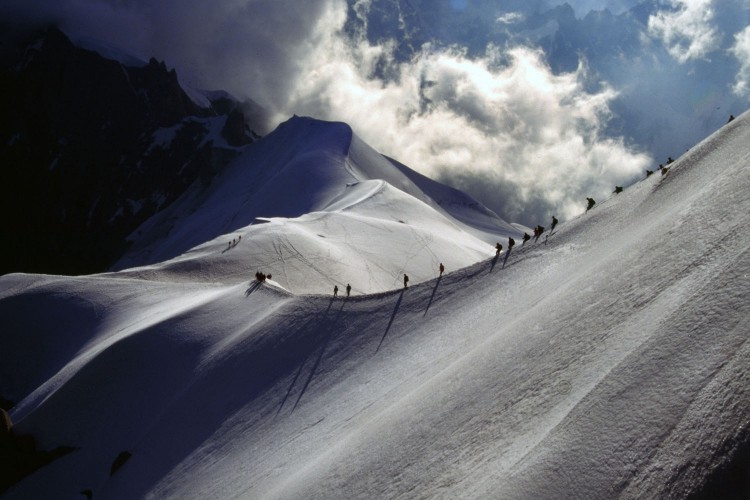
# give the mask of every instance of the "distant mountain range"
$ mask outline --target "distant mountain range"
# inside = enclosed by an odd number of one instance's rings
[[[238,148],[256,139],[246,123],[241,104],[225,94],[208,95],[205,107],[194,103],[180,86],[175,72],[154,59],[141,66],[128,66],[72,44],[63,33],[53,27],[22,40],[4,40],[0,62],[0,163],[0,210],[3,215],[3,258],[0,262],[0,274],[17,271],[75,274],[105,270],[126,248],[125,237],[149,217],[176,199],[190,184],[207,181],[238,154]]]

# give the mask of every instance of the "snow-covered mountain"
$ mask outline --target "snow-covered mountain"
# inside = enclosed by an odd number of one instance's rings
[[[679,158],[665,175],[655,173],[539,239],[496,257],[480,237],[493,215],[463,204],[461,196],[441,189],[371,151],[346,126],[294,117],[276,132],[297,138],[299,147],[276,149],[273,136],[248,149],[206,191],[182,197],[171,212],[146,223],[129,259],[147,259],[163,254],[171,259],[107,274],[73,277],[15,274],[0,277],[0,396],[15,403],[10,413],[16,436],[33,435],[38,450],[63,449],[68,452],[6,490],[6,498],[77,498],[87,489],[97,498],[497,498],[741,496],[750,486],[750,301],[750,237],[745,229],[750,222],[750,114],[745,113]],[[361,291],[390,290],[335,298],[329,293],[308,294],[304,280],[337,279],[339,287],[369,264],[372,277],[423,267],[432,271],[403,289],[400,282],[357,285]],[[293,272],[262,284],[248,278],[264,258]],[[475,261],[466,267],[450,266],[442,277],[424,248],[440,248],[439,260]],[[252,169],[253,154],[269,162],[262,172]],[[291,253],[321,267],[297,265]],[[270,222],[249,224],[263,210]]]
[[[206,187],[197,183],[169,208],[157,213],[131,236],[133,247],[115,266],[123,275],[164,279],[180,279],[186,268],[200,267],[203,281],[243,282],[257,270],[270,274],[281,287],[295,293],[328,293],[337,284],[351,283],[355,294],[380,292],[394,288],[407,272],[414,283],[432,278],[441,261],[451,270],[467,266],[492,255],[496,241],[506,242],[509,236],[520,238],[522,231],[506,222],[464,193],[437,183],[374,151],[354,134],[348,125],[294,117],[263,139],[250,146]]]
[[[24,245],[6,245],[8,256],[0,265],[0,273],[23,271],[82,274],[116,268],[162,263],[208,242],[268,217],[292,218],[326,210],[335,201],[331,214],[286,225],[248,229],[245,235],[251,243],[213,261],[205,279],[244,279],[249,271],[237,272],[239,258],[304,279],[294,268],[326,256],[341,265],[317,266],[317,276],[333,274],[298,285],[293,277],[279,280],[282,285],[298,292],[328,290],[335,278],[345,278],[352,245],[356,254],[379,255],[391,263],[393,257],[368,242],[369,251],[333,234],[319,244],[319,251],[300,260],[294,252],[293,239],[328,231],[313,226],[362,213],[372,204],[391,205],[379,241],[404,258],[429,256],[429,267],[413,269],[418,281],[430,277],[442,253],[449,268],[464,267],[484,257],[498,238],[521,233],[470,197],[428,179],[370,149],[346,126],[294,119],[257,144],[246,120],[247,106],[225,93],[181,88],[175,72],[153,59],[148,63],[92,40],[79,40],[75,46],[60,30],[50,29],[4,47],[0,78],[12,91],[2,97],[9,117],[0,124],[0,172],[4,185],[14,187],[0,203],[9,223],[7,232]],[[366,278],[350,277],[361,294],[392,288],[395,267],[384,264]],[[446,225],[440,234],[414,222],[420,214]],[[196,259],[194,252],[164,267],[166,272]],[[418,249],[409,231],[419,232]],[[275,254],[285,265],[267,257]],[[285,255],[282,248],[290,248],[293,256]],[[196,250],[205,257],[206,246]],[[400,221],[402,228],[388,227]]]

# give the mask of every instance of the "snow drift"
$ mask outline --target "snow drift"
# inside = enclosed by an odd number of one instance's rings
[[[745,479],[750,433],[750,304],[745,297],[750,286],[750,198],[750,116],[746,113],[682,156],[663,177],[658,172],[561,226],[547,239],[525,245],[414,285],[348,298],[292,294],[280,286],[205,274],[217,252],[247,221],[230,224],[235,211],[178,213],[186,222],[150,251],[178,252],[177,241],[195,232],[208,237],[204,217],[218,241],[181,243],[191,251],[149,268],[73,278],[10,274],[0,278],[0,316],[3,326],[0,359],[0,395],[18,402],[11,414],[18,432],[34,434],[43,448],[65,445],[78,448],[8,489],[7,498],[75,498],[86,487],[98,498],[431,498],[682,497],[707,491],[720,478]],[[279,223],[302,256],[321,251],[329,235],[376,240],[402,224],[389,218],[414,216],[413,239],[431,228],[434,235],[454,223],[427,200],[406,198],[399,185],[359,177],[356,184],[303,202],[313,213],[278,213],[298,218],[251,227],[254,235]],[[114,476],[109,473],[111,462],[124,450],[133,456]],[[281,199],[282,187],[270,179],[256,184],[280,190],[268,203]],[[218,198],[247,207],[251,200],[233,201],[232,192],[222,191]],[[352,244],[348,260],[368,245]],[[362,263],[378,257],[359,253]],[[402,202],[411,212],[398,213]]]

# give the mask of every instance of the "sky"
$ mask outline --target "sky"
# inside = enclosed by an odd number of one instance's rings
[[[478,54],[459,44],[417,46],[407,61],[398,59],[393,41],[374,42],[366,37],[367,16],[375,0],[352,0],[351,11],[344,0],[220,0],[209,3],[197,1],[98,0],[14,1],[0,7],[1,17],[20,21],[57,23],[68,35],[106,40],[146,60],[153,55],[176,69],[183,83],[198,88],[223,89],[242,99],[250,98],[264,107],[268,117],[259,132],[265,133],[294,114],[349,123],[360,137],[381,152],[421,172],[469,192],[507,220],[533,225],[547,221],[552,214],[565,219],[582,212],[587,195],[600,199],[609,195],[616,185],[629,185],[664,160],[665,142],[675,143],[676,155],[702,138],[715,123],[706,124],[705,109],[750,100],[750,33],[747,0],[663,0],[649,17],[647,27],[640,40],[646,52],[636,60],[621,61],[606,73],[611,80],[601,80],[602,72],[583,56],[575,68],[553,69],[549,56],[535,45],[516,42],[502,46],[489,45]],[[605,6],[616,15],[637,4],[633,1],[606,2],[591,0],[571,3],[578,18]],[[699,79],[706,67],[718,64],[732,73],[711,90]],[[648,113],[670,97],[678,101],[669,105],[676,119],[665,124]],[[525,17],[521,12],[507,12],[496,23],[507,26]],[[361,16],[364,28],[360,32],[347,30],[347,16]],[[481,0],[449,1],[457,15]],[[552,8],[558,2],[538,1],[539,8]],[[689,101],[690,110],[677,109],[682,101]],[[657,135],[662,144],[647,143]]]

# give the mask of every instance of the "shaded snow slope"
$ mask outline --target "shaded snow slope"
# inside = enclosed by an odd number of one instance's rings
[[[421,218],[418,224],[409,223],[410,229],[431,238],[453,239],[457,243],[450,250],[459,253],[461,244],[469,242],[464,252],[474,260],[458,259],[451,263],[464,266],[477,261],[475,249],[483,240],[489,252],[496,241],[521,233],[465,194],[434,182],[386,159],[354,135],[348,125],[294,117],[264,139],[246,147],[241,157],[207,187],[197,183],[177,202],[148,221],[131,236],[133,246],[114,268],[123,269],[162,262],[179,256],[191,249],[217,239],[230,240],[241,234],[247,239],[256,240],[256,227],[252,224],[268,218],[296,218],[312,212],[337,212],[345,209],[342,199],[348,198],[353,184],[369,181],[382,181],[410,196],[391,196],[388,201],[392,204],[389,212],[401,214],[396,220],[410,219],[416,202],[420,213],[434,212]],[[284,246],[286,236],[281,227],[278,235],[264,231],[260,245]],[[395,253],[408,254],[409,249],[384,239],[378,243]],[[256,262],[247,262],[235,270],[238,280],[248,275],[248,265]],[[454,229],[451,234],[434,234],[438,227],[448,225]],[[335,252],[347,252],[330,241],[325,245]],[[400,269],[388,269],[392,279]],[[294,271],[281,266],[276,273]],[[355,251],[367,253],[368,248],[354,248]],[[305,260],[313,260],[315,255],[304,255]],[[370,212],[370,217],[380,218],[379,214]],[[365,293],[383,289],[364,289]],[[385,221],[392,221],[395,217],[387,216]],[[471,225],[472,219],[477,221],[476,228]]]
[[[695,493],[749,447],[750,403],[750,303],[746,297],[750,284],[750,213],[750,115],[744,114],[680,158],[666,176],[654,175],[557,228],[547,241],[515,248],[506,260],[490,258],[406,289],[336,300],[329,296],[288,294],[272,283],[201,283],[201,258],[179,273],[183,282],[138,279],[115,274],[73,278],[8,274],[0,279],[0,317],[4,326],[0,354],[0,394],[19,402],[11,413],[19,432],[34,433],[43,449],[63,445],[79,447],[7,491],[7,498],[76,498],[80,490],[91,487],[96,498],[432,498],[684,497]],[[391,205],[376,206],[378,184],[368,180],[352,187],[351,197],[326,200],[342,208],[325,215],[312,214],[283,224],[302,232],[307,219],[352,217],[358,224]],[[108,474],[111,462],[124,449],[133,456],[113,477]]]
[[[518,224],[510,224],[503,220],[495,213],[470,196],[460,191],[430,179],[410,169],[396,160],[389,159],[398,169],[421,189],[430,199],[435,201],[440,208],[449,214],[466,230],[486,242],[493,245],[497,242],[496,234],[518,236],[524,232],[533,233],[530,229]]]

